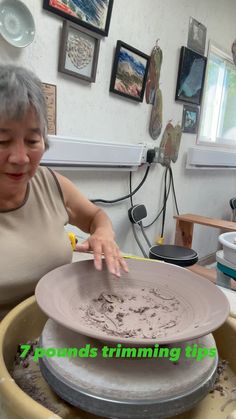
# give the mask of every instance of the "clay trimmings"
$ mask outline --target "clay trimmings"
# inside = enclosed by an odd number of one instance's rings
[[[179,300],[168,291],[164,291],[157,289],[151,289],[143,288],[137,292],[133,291],[122,292],[122,296],[115,294],[109,294],[104,291],[98,297],[93,299],[89,305],[85,305],[79,308],[82,312],[82,317],[86,323],[94,326],[108,335],[126,337],[155,339],[159,337],[165,337],[168,333],[168,329],[174,329],[172,333],[179,332],[178,324],[180,319],[181,304]]]

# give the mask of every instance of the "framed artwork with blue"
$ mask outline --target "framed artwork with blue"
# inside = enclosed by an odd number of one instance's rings
[[[190,49],[186,47],[181,47],[180,58],[178,72],[175,100],[178,101],[185,102],[197,105],[200,105],[202,97],[204,81],[206,66],[206,57],[205,57]]]
[[[182,132],[187,133],[191,133],[196,134],[198,129],[199,117],[199,108],[198,106],[190,105],[184,105],[183,109],[182,126]]]
[[[110,92],[112,92],[122,96],[133,100],[138,102],[142,102],[143,100],[147,77],[149,62],[149,56],[127,44],[119,40],[116,47],[115,55],[111,77],[110,88]]]
[[[69,20],[86,28],[96,32],[103,36],[107,36],[108,35],[111,16],[113,4],[113,0],[43,0],[43,8],[60,16],[65,19]]]

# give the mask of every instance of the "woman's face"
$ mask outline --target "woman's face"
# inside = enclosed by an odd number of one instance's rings
[[[45,147],[43,138],[38,119],[33,108],[30,108],[21,120],[0,120],[0,194],[15,192],[26,187],[29,180],[35,173],[44,152]]]

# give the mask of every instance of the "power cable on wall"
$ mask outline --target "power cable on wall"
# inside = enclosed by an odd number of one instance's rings
[[[132,185],[132,172],[130,172],[129,175],[129,184],[130,198],[131,206],[133,206],[133,200]]]
[[[174,183],[174,179],[173,174],[171,166],[169,169],[170,169],[171,178],[172,182],[172,190],[174,198],[175,204],[177,215],[179,215],[179,211],[177,202],[175,190]]]
[[[164,210],[165,206],[169,196],[171,185],[171,180],[170,178],[168,188],[166,196],[166,198],[163,202],[163,206],[162,207],[159,211],[155,218],[148,224],[143,226],[144,228],[148,228],[156,222]],[[165,173],[165,183],[166,181],[168,168],[166,168]]]
[[[178,214],[179,214],[176,196],[174,184],[173,172],[170,166],[167,166],[165,170],[164,179],[164,186],[163,205],[161,209],[155,218],[151,223],[146,226],[143,225],[140,219],[137,220],[136,217],[132,217],[132,228],[135,239],[144,257],[146,257],[146,253],[137,235],[134,224],[138,224],[141,230],[142,234],[150,249],[151,244],[146,234],[145,233],[144,228],[146,228],[153,224],[159,217],[163,213],[162,221],[161,238],[165,237],[164,236],[164,231],[166,211],[166,206],[170,191],[171,187],[173,193],[176,210]],[[144,205],[140,205],[134,206],[132,196],[132,174],[130,171],[130,196],[131,208],[129,212],[135,211],[139,207],[145,207]],[[168,174],[170,179],[167,181]],[[146,213],[146,208],[145,211]]]
[[[165,217],[166,211],[166,206],[170,191],[172,186],[172,190],[177,214],[179,214],[174,184],[173,172],[170,166],[165,168],[164,185],[164,190],[163,205],[161,209],[153,221],[147,225],[144,226],[141,221],[137,223],[141,230],[143,236],[149,247],[151,247],[151,244],[146,234],[145,233],[144,229],[150,227],[160,216],[163,212],[162,225],[162,232],[161,234],[163,238],[164,232]],[[100,199],[94,199],[90,201],[96,203],[113,204],[124,200],[130,198],[131,206],[133,207],[133,197],[136,193],[143,185],[148,175],[150,168],[150,163],[147,168],[143,178],[139,185],[132,192],[132,172],[130,172],[129,181],[129,185],[130,193],[122,197],[116,199],[110,200]],[[148,257],[137,235],[134,224],[132,224],[132,228],[135,239],[144,257]],[[167,176],[169,173],[169,183],[167,187]]]
[[[145,258],[148,258],[148,256],[143,247],[140,241],[136,231],[135,228],[135,224],[133,223],[131,223],[133,234],[136,242],[138,246],[141,251],[141,252]],[[130,172],[129,181],[130,199],[131,207],[133,207],[133,198],[132,185],[132,172]],[[148,243],[149,245],[149,242],[146,235],[145,234],[146,240]],[[142,221],[141,224],[142,226]],[[139,224],[140,226],[140,223]]]
[[[142,253],[145,258],[148,258],[148,256],[143,247],[138,237],[137,233],[135,229],[135,225],[132,223],[131,223],[134,236],[135,240],[139,247]]]
[[[148,166],[145,173],[143,178],[139,185],[136,188],[133,192],[129,194],[119,198],[111,200],[100,199],[92,199],[91,202],[96,203],[100,203],[111,204],[119,202],[132,197],[142,186],[144,183],[148,175],[150,169],[150,165],[148,165]]]
[[[165,173],[164,191],[163,202],[162,222],[161,237],[162,239],[164,236],[164,228],[165,222],[166,210],[167,198],[168,200],[167,191],[167,175],[169,172],[169,167],[167,167]],[[170,179],[170,183],[171,181],[171,176],[169,173]]]

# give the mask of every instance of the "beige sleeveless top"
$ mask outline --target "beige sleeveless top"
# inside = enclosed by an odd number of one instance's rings
[[[55,175],[47,167],[39,167],[35,175],[29,182],[25,199],[21,206],[16,209],[10,210],[0,210],[0,320],[7,311],[25,298],[33,294],[36,285],[40,278],[51,270],[66,263],[70,263],[72,259],[72,250],[69,238],[63,226],[68,223],[68,215],[65,207],[61,190]]]

